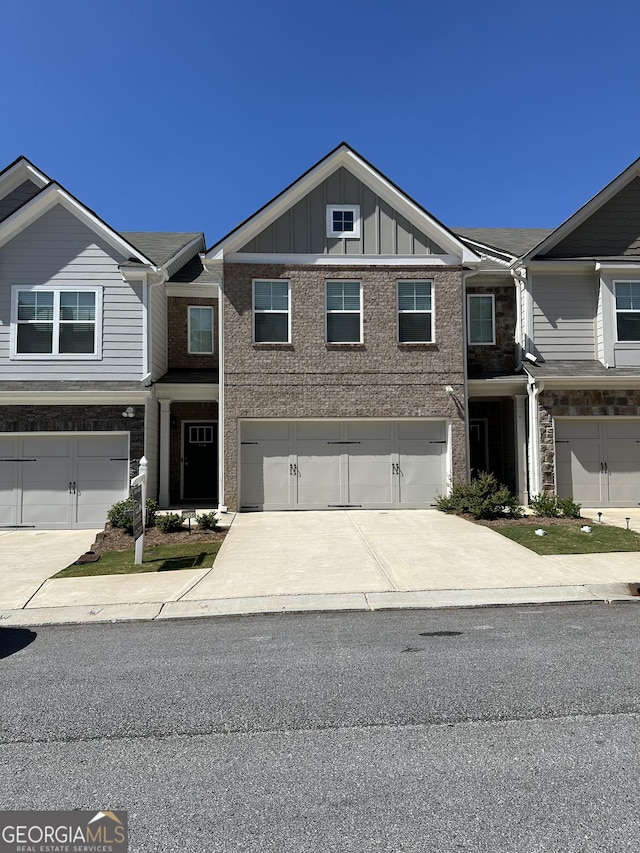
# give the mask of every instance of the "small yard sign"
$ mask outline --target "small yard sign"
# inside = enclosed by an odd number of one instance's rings
[[[188,525],[189,535],[191,532],[191,519],[196,519],[197,515],[195,510],[182,510],[182,519],[188,519]]]

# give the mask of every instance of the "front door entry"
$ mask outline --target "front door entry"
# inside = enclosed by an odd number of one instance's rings
[[[205,501],[209,503],[217,502],[217,485],[218,481],[217,458],[217,423],[208,421],[187,421],[183,425],[182,500],[190,501]]]

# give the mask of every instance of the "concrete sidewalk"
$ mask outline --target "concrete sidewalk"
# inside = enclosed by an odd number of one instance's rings
[[[640,581],[640,552],[541,557],[491,530],[456,517],[428,510],[386,511],[357,511],[242,514],[235,518],[213,568],[132,575],[46,580],[23,601],[17,592],[10,601],[0,592],[0,625],[22,625],[287,612],[478,606],[509,604],[620,600],[638,603],[640,598],[630,595],[628,585]],[[626,514],[634,512],[634,525],[640,525],[640,511],[622,510]]]

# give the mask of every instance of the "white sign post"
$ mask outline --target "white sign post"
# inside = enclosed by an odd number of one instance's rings
[[[136,477],[132,478],[130,483],[134,506],[134,526],[135,546],[135,557],[134,561],[137,566],[143,563],[144,539],[144,533],[146,518],[146,507],[147,475],[148,463],[145,456],[140,459],[139,466],[139,473]],[[141,514],[142,518],[141,531],[136,522],[136,511]],[[140,504],[139,508],[135,505]]]

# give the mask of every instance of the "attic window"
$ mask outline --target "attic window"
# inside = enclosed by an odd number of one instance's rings
[[[326,219],[327,225],[327,237],[333,238],[360,239],[360,205],[327,205]]]

